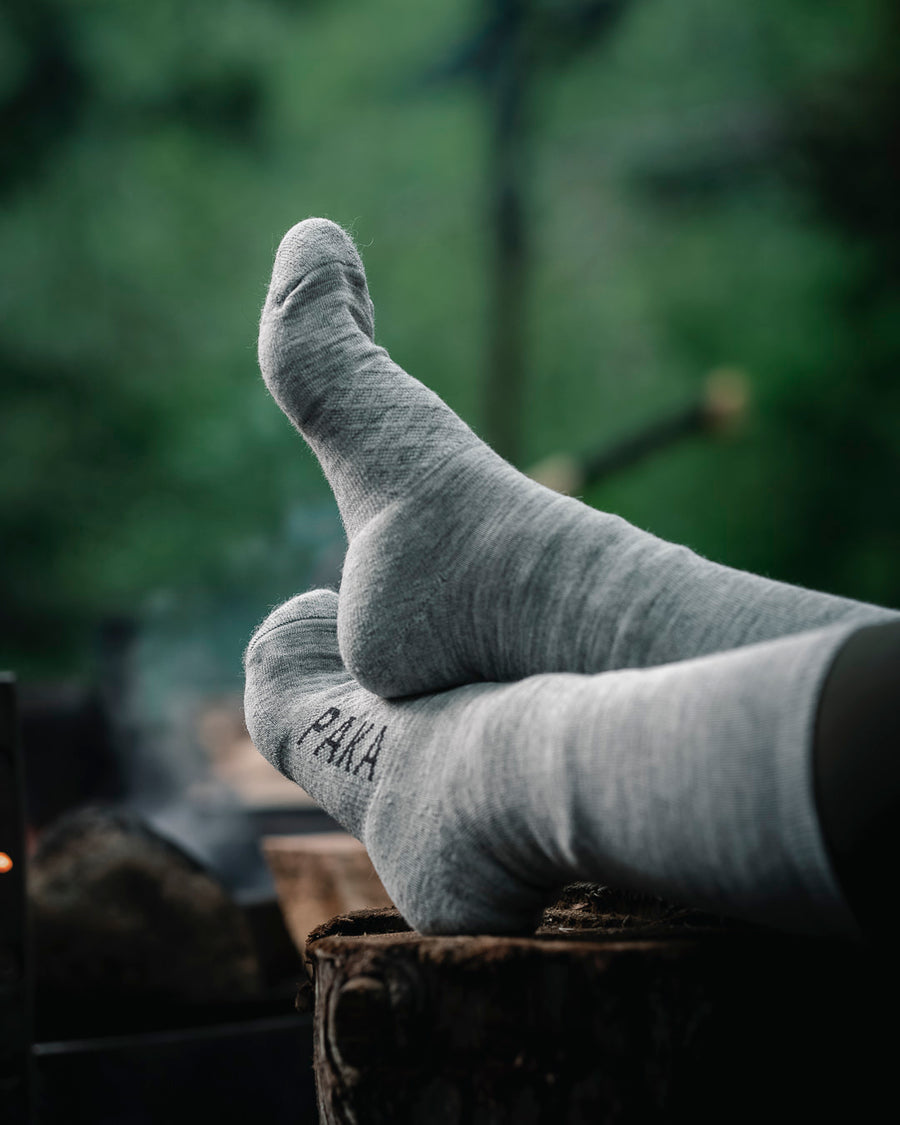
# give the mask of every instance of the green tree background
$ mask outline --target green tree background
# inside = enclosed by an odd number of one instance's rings
[[[474,425],[483,428],[490,244],[486,209],[489,130],[483,83],[441,73],[441,63],[480,26],[485,4],[290,0],[153,0],[9,0],[0,13],[0,254],[4,267],[0,293],[0,662],[30,676],[85,667],[98,621],[122,612],[213,652],[223,678],[239,679],[240,640],[271,603],[336,572],[341,531],[320,470],[267,395],[254,364],[256,322],[278,238],[297,218],[322,213],[351,228],[362,246],[376,307],[378,340]],[[729,363],[747,371],[755,404],[744,430],[731,442],[689,441],[591,488],[585,499],[732,565],[874,601],[900,605],[900,540],[896,480],[900,434],[897,12],[890,0],[761,0],[753,6],[720,0],[634,0],[606,39],[579,33],[577,2],[533,0],[532,77],[526,208],[534,261],[526,315],[520,446],[523,465],[560,450],[594,449],[694,398],[710,368]],[[545,33],[570,27],[566,49]]]

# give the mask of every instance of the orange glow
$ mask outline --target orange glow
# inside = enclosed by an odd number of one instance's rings
[[[9,855],[4,852],[0,852],[0,874],[4,874],[11,870],[13,866],[13,862]]]

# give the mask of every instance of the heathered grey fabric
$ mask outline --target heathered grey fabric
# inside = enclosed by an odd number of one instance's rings
[[[550,671],[588,672],[659,665],[842,622],[862,624],[899,617],[890,611],[785,585],[724,567],[530,481],[491,451],[436,395],[401,370],[373,340],[373,312],[361,260],[348,234],[326,219],[308,219],[290,230],[280,245],[260,326],[259,359],[263,376],[275,399],[315,452],[335,493],[350,542],[342,579],[338,631],[344,662],[357,680],[383,697],[399,697],[482,680],[505,681]]]
[[[251,736],[261,752],[365,844],[387,890],[409,922],[423,933],[528,931],[552,888],[580,878],[646,891],[703,908],[798,932],[848,936],[855,929],[834,881],[817,823],[812,790],[811,743],[818,698],[827,668],[854,625],[839,625],[662,667],[588,674],[543,674],[512,684],[477,684],[414,699],[387,702],[360,686],[343,666],[337,643],[337,596],[326,590],[296,597],[272,613],[253,636],[246,655],[246,717]]]

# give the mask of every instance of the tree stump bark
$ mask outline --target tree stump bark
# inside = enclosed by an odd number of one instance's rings
[[[307,948],[315,979],[315,1065],[322,1125],[579,1125],[626,1122],[831,1120],[841,1113],[856,1121],[892,1101],[896,1033],[880,1021],[889,976],[869,953],[827,943],[794,940],[683,912],[612,909],[596,894],[594,904],[558,906],[533,938],[424,937],[406,930],[400,916],[378,912],[338,920],[310,936]]]

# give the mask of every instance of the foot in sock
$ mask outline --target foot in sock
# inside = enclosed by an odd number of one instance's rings
[[[290,230],[279,247],[260,326],[259,363],[270,392],[315,452],[335,493],[350,541],[341,588],[339,640],[346,666],[360,682],[384,697],[405,696],[481,680],[504,681],[546,671],[588,672],[663,664],[843,621],[865,623],[898,618],[889,611],[792,587],[720,566],[530,481],[495,454],[431,391],[401,370],[373,340],[373,312],[361,260],[349,236],[328,220],[308,219]]]
[[[831,935],[853,934],[855,928],[834,881],[815,810],[810,761],[815,712],[828,667],[853,627],[837,626],[663,667],[588,675],[547,673],[512,684],[477,684],[418,698],[388,702],[362,688],[344,668],[337,644],[337,595],[322,590],[294,598],[271,614],[252,638],[246,657],[246,719],[257,749],[364,843],[389,894],[410,923],[422,932],[528,932],[554,888],[577,879],[598,881],[793,931]]]

